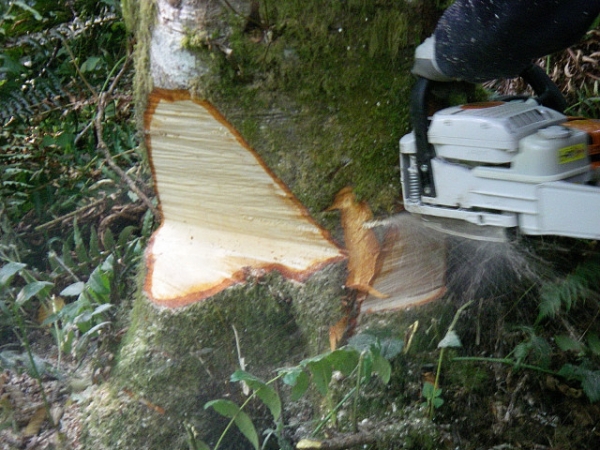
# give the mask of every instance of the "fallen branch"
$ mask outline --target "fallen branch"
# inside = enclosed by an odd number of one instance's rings
[[[153,204],[151,200],[139,189],[135,183],[114,161],[107,145],[103,137],[103,122],[107,103],[122,76],[126,71],[131,57],[128,57],[117,75],[107,90],[103,92],[99,95],[96,117],[94,121],[94,126],[97,139],[97,148],[103,155],[107,163],[112,170],[119,175],[121,179],[138,197],[152,212],[156,219],[160,219],[160,214],[158,210]]]
[[[56,225],[62,224],[65,221],[77,217],[95,207],[104,203],[108,200],[113,200],[115,199],[111,196],[107,197],[103,197],[92,202],[77,209],[66,214],[44,223],[39,225],[34,228],[34,231],[38,232],[45,229],[51,228]]]
[[[298,442],[295,449],[310,449],[333,450],[344,450],[356,446],[372,444],[376,443],[381,437],[370,433],[361,432],[356,434],[339,436],[331,439],[321,440],[304,439]]]
[[[355,447],[373,444],[393,439],[396,443],[401,436],[406,436],[407,426],[411,428],[416,425],[408,422],[404,424],[390,424],[373,427],[351,434],[344,434],[326,439],[302,439],[296,445],[296,449],[301,449],[308,450],[312,449],[329,450],[343,450]]]

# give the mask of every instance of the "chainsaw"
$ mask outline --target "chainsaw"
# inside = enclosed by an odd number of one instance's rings
[[[432,113],[428,110],[435,99],[450,84],[419,78],[412,91],[411,112],[413,131],[400,139],[400,161],[403,198],[405,210],[421,217],[425,224],[448,233],[483,240],[506,240],[508,229],[526,235],[552,235],[588,239],[600,239],[600,187],[596,186],[596,158],[600,156],[600,121],[563,115],[566,103],[558,88],[540,67],[533,65],[520,76],[534,89],[535,97],[504,97],[499,101],[447,106]]]

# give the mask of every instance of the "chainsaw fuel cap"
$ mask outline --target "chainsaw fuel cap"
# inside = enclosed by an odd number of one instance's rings
[[[567,128],[563,126],[558,125],[554,125],[538,130],[537,134],[546,139],[562,139],[567,138],[571,135],[571,131]]]

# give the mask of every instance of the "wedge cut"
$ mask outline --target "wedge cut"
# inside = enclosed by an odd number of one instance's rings
[[[344,259],[344,253],[318,225],[285,185],[271,172],[238,133],[209,102],[193,100],[186,91],[171,91],[155,89],[151,95],[145,118],[145,126],[152,170],[163,222],[152,237],[146,253],[147,273],[145,291],[150,300],[159,305],[170,307],[182,306],[205,299],[234,284],[243,282],[249,276],[276,270],[291,280],[302,281],[325,266]]]
[[[393,216],[382,223],[378,228],[383,237],[379,263],[381,267],[373,281],[374,291],[386,294],[386,299],[370,294],[363,302],[361,312],[366,313],[390,310],[403,309],[420,305],[439,299],[446,293],[447,253],[447,242],[443,234],[421,226],[417,219],[404,212]]]

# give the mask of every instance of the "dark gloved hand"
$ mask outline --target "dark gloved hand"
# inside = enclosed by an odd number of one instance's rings
[[[435,37],[433,36],[428,38],[421,44],[417,48],[415,52],[415,59],[412,71],[413,74],[435,81],[440,81],[444,82],[449,81],[453,81],[453,79],[443,74],[440,70],[435,58]]]
[[[462,80],[476,83],[497,78],[509,78],[518,76],[535,59],[565,48],[577,42],[586,32],[600,12],[600,0],[457,0],[445,11],[432,36],[417,48],[413,72],[419,76],[438,81]]]

